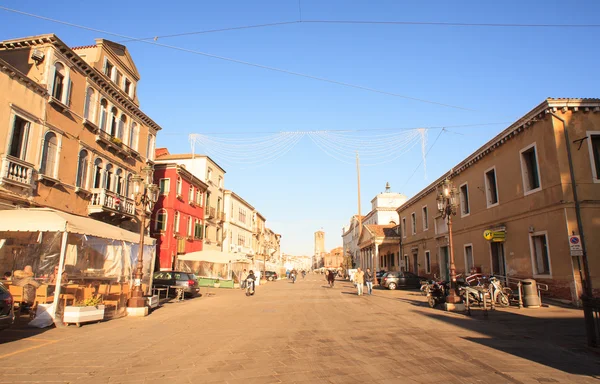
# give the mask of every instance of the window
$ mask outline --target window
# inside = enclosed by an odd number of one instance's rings
[[[179,212],[176,211],[174,215],[174,227],[173,232],[177,234],[181,233],[180,232],[179,230],[180,224],[180,216]]]
[[[202,206],[202,191],[199,189],[197,189],[196,192],[196,204],[199,204],[197,205]]]
[[[139,129],[137,123],[133,122],[131,124],[128,146],[132,149],[136,151],[137,151],[138,144],[139,138]]]
[[[223,180],[221,176],[219,176],[218,181],[218,187],[221,188],[223,187]]]
[[[189,203],[193,203],[194,201],[194,187],[192,186],[190,186],[188,195],[188,199]]]
[[[13,157],[25,160],[26,156],[26,151],[27,147],[28,137],[30,126],[30,122],[20,117],[15,115],[14,117],[13,124],[12,135],[10,139],[10,144],[8,154]]]
[[[131,173],[129,173],[127,177],[125,191],[125,196],[129,198],[134,198],[132,189],[133,187],[133,177]]]
[[[114,179],[113,181],[114,168],[112,164],[108,164],[106,167],[106,171],[105,178],[106,176],[105,183],[105,189],[110,190],[112,191],[114,187]]]
[[[122,141],[124,141],[125,132],[127,124],[127,117],[123,114],[122,114],[118,124],[117,134],[116,136]]]
[[[425,263],[426,273],[431,273],[431,266],[430,251],[427,250],[423,253],[425,253]]]
[[[106,99],[102,99],[100,103],[100,112],[99,123],[99,127],[101,131],[107,131],[107,127],[108,109],[108,103]]]
[[[461,218],[470,214],[470,208],[468,190],[468,185],[469,184],[465,183],[460,186],[460,206]]]
[[[521,166],[524,192],[525,194],[532,193],[541,189],[541,183],[539,174],[539,170],[537,158],[537,154],[536,147],[535,143],[521,151]]]
[[[101,188],[102,183],[103,167],[103,163],[101,159],[97,158],[94,163],[94,173],[93,188]]]
[[[55,178],[56,174],[58,159],[58,139],[57,135],[53,132],[47,132],[44,138],[41,166],[40,167],[40,173],[47,176]]]
[[[470,272],[474,266],[473,251],[473,249],[472,244],[468,244],[464,246],[465,267],[465,274],[470,274]]]
[[[201,221],[197,219],[195,220],[194,237],[197,239],[202,239],[203,237],[203,226]]]
[[[487,201],[487,208],[494,206],[498,204],[498,195],[496,175],[495,168],[492,168],[485,172],[485,185]]]
[[[167,225],[167,215],[166,210],[162,209],[157,212],[156,217],[156,225],[155,229],[158,231],[166,231]]]
[[[246,223],[246,211],[244,209],[240,208],[239,209],[238,216],[238,220],[243,223]]]
[[[104,67],[104,71],[105,75],[112,79],[112,75],[114,67],[108,60],[105,60]]]
[[[115,75],[114,82],[120,87],[122,86],[123,82],[123,76],[121,72],[117,70],[116,72],[115,70]]]
[[[531,235],[530,239],[531,243],[531,247],[533,270],[533,275],[551,275],[551,270],[547,235],[544,231],[544,233],[535,233]]]
[[[406,237],[406,218],[403,217],[402,220],[402,237]]]
[[[159,184],[160,194],[163,195],[168,195],[168,194],[170,190],[170,179],[166,178],[167,179],[161,179],[159,180]]]
[[[210,168],[208,168],[207,175],[207,181],[209,181],[210,182],[212,178],[212,169]]]
[[[592,170],[594,182],[600,182],[600,132],[588,132],[588,135],[591,139],[588,141],[589,145],[590,158],[592,166]]]
[[[124,195],[124,174],[122,170],[123,169],[117,169],[116,173],[115,174],[115,192],[120,195]]]
[[[428,230],[428,210],[427,206],[423,206],[425,207],[422,207],[422,211],[423,229],[424,231]]]
[[[395,255],[393,252],[390,256],[390,266],[393,267],[395,266]]]
[[[118,112],[116,108],[113,107],[111,110],[110,121],[110,129],[109,133],[111,136],[115,136],[117,132],[117,116]]]
[[[56,99],[62,101],[63,97],[65,83],[65,79],[66,71],[64,65],[58,62],[54,66],[54,71],[52,87],[52,96]]]
[[[187,235],[188,237],[192,237],[193,233],[193,226],[192,217],[190,216],[188,216],[187,221]]]
[[[87,188],[87,178],[89,159],[88,150],[81,150],[79,154],[78,161],[78,166],[76,180],[76,186],[80,188]]]
[[[205,213],[209,214],[210,198],[210,192],[207,192],[206,196],[205,205]]]
[[[131,96],[131,81],[130,81],[126,78],[125,77],[124,84],[124,89],[125,93]]]
[[[92,122],[95,121],[95,92],[92,87],[88,87],[86,93],[85,101],[84,106],[84,118],[87,120]]]
[[[176,181],[176,193],[177,197],[181,197],[182,195],[182,181],[180,177],[178,177]]]
[[[412,234],[415,235],[416,233],[416,213],[412,212],[414,213],[411,213],[411,218]]]
[[[147,147],[147,151],[146,155],[147,159],[154,160],[154,143],[155,139],[153,135],[149,135],[148,138]]]

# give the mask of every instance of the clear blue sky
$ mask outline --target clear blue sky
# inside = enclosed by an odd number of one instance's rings
[[[514,121],[547,97],[600,97],[600,79],[596,72],[600,58],[598,44],[600,29],[443,27],[439,26],[314,24],[304,23],[164,39],[158,42],[438,102],[468,107],[476,111],[464,111],[363,91],[136,42],[126,43],[142,76],[138,91],[142,109],[163,127],[158,137],[158,146],[167,146],[172,153],[189,152],[188,133],[400,128]],[[313,232],[322,228],[326,233],[326,247],[341,246],[341,228],[357,210],[355,167],[331,159],[305,138],[289,154],[270,166],[253,169],[227,168],[226,185],[255,206],[267,218],[269,227],[282,235],[282,251],[298,255],[313,253]],[[299,20],[298,0],[256,1],[241,0],[152,2],[106,0],[100,3],[65,1],[59,6],[51,2],[0,1],[3,6],[125,35],[138,37]],[[600,1],[501,1],[441,1],[301,0],[303,20],[428,21],[478,23],[596,24],[600,19]],[[452,129],[459,134],[444,133],[428,156],[427,181],[421,169],[407,182],[421,159],[418,147],[392,164],[361,168],[363,214],[369,210],[371,200],[389,181],[393,190],[412,196],[509,124]],[[53,32],[71,46],[92,44],[94,38],[121,39],[0,10],[0,40]],[[429,132],[430,146],[439,131]]]

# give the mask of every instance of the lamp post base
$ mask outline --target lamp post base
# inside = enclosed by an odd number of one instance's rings
[[[464,304],[462,303],[448,303],[448,302],[444,304],[444,309],[447,311],[458,312],[462,312],[466,311],[466,308]]]
[[[145,299],[143,296],[143,291],[142,293],[141,287],[134,287],[134,288],[131,293],[131,297],[128,301],[127,306],[129,308],[141,308],[146,306]]]
[[[147,316],[149,312],[148,307],[143,306],[145,307],[128,307],[127,310],[127,314],[128,316],[139,317],[143,317]]]

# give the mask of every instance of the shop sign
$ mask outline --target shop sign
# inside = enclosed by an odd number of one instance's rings
[[[484,238],[489,241],[496,242],[504,242],[505,240],[505,236],[506,232],[505,231],[501,231],[486,230],[483,234]]]

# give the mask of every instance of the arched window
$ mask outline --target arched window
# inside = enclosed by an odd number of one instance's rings
[[[137,123],[133,122],[132,122],[130,130],[129,141],[128,146],[129,144],[129,147],[137,151],[139,136],[139,129]]]
[[[52,96],[62,102],[65,89],[66,79],[66,72],[65,68],[63,64],[58,62],[53,67],[54,71],[52,87]]]
[[[53,132],[47,132],[44,138],[44,142],[43,146],[42,157],[40,172],[44,175],[55,177],[58,158],[58,140],[57,135]]]
[[[102,184],[103,163],[101,159],[97,158],[94,163],[94,174],[93,187],[96,188],[101,188]]]
[[[93,122],[95,118],[95,94],[94,90],[90,87],[88,87],[86,93],[84,108],[84,118],[88,120]]]
[[[177,197],[181,197],[182,195],[182,181],[180,177],[178,177],[176,183],[176,191]]]
[[[115,192],[120,195],[124,195],[124,182],[123,173],[122,169],[117,169],[116,173],[115,174]]]
[[[116,108],[114,106],[111,110],[110,121],[110,129],[109,133],[111,136],[115,136],[117,131],[117,116],[118,112]]]
[[[127,177],[125,191],[125,196],[129,198],[133,198],[132,193],[133,195],[133,183],[132,179],[133,177],[131,173],[129,173]]]
[[[87,184],[88,165],[89,161],[88,151],[84,149],[80,151],[78,161],[78,167],[76,181],[76,186],[82,188],[86,188]]]
[[[106,176],[105,189],[110,190],[112,191],[114,186],[113,176],[114,172],[114,168],[112,164],[108,164],[106,167]]]
[[[126,115],[122,114],[120,119],[118,123],[117,137],[122,141],[124,140],[126,126],[127,124],[127,119]]]
[[[100,103],[100,112],[99,127],[101,131],[107,131],[107,127],[108,109],[108,103],[106,99],[102,99]]]
[[[180,224],[180,215],[178,211],[176,211],[174,215],[174,226],[173,233],[179,234],[180,232],[179,228]]]
[[[156,216],[155,225],[155,229],[158,231],[166,231],[167,227],[167,220],[168,218],[167,213],[165,209],[161,209],[157,211]]]

